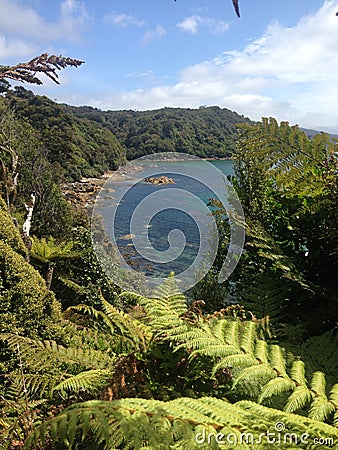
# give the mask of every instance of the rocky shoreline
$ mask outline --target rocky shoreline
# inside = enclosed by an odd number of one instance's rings
[[[94,203],[97,194],[101,188],[108,179],[112,181],[124,181],[128,175],[128,170],[126,170],[124,174],[122,169],[115,171],[108,171],[101,176],[96,178],[83,178],[79,181],[66,183],[62,186],[62,192],[66,200],[70,203],[76,206],[90,209]],[[159,177],[149,177],[143,180],[147,183],[150,183],[156,185],[175,184],[175,181],[171,178],[164,176]],[[225,157],[223,158],[213,158],[213,160],[231,160],[231,157]],[[129,170],[138,170],[137,166],[132,166]],[[157,159],[152,162],[156,163]],[[208,160],[206,157],[202,159]],[[164,160],[157,160],[162,162]]]
[[[100,177],[94,178],[83,178],[79,181],[67,183],[62,186],[62,191],[63,195],[68,202],[76,206],[86,208],[90,208],[94,204],[96,196],[99,191],[106,181],[110,179],[113,181],[120,181],[124,180],[125,175],[118,173],[118,171],[109,171],[104,174]]]

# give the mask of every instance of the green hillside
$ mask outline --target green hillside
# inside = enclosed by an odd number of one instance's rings
[[[78,107],[64,105],[65,111],[79,118],[85,118],[101,124],[112,132],[125,147],[127,159],[134,159],[141,156],[158,152],[171,152],[175,151],[193,154],[200,157],[226,157],[231,155],[235,148],[237,124],[242,123],[250,123],[249,119],[225,108],[214,107],[202,107],[198,109],[180,108],[165,108],[148,111],[102,111],[88,106]]]
[[[249,119],[225,108],[213,107],[202,107],[198,109],[180,108],[166,108],[149,111],[104,111],[86,106],[78,107],[57,103],[45,96],[38,96],[22,87],[17,87],[13,90],[8,90],[2,101],[7,107],[15,110],[17,117],[25,120],[40,134],[44,147],[45,154],[49,162],[58,166],[61,177],[70,180],[77,180],[83,177],[97,176],[108,170],[114,170],[129,160],[148,154],[177,151],[210,158],[230,157],[235,148],[237,125],[241,123],[250,123]]]
[[[26,120],[38,133],[43,143],[44,153],[50,163],[57,167],[62,178],[73,180],[77,180],[84,176],[86,177],[97,176],[109,169],[113,170],[125,163],[125,150],[113,133],[95,121],[76,116],[57,103],[45,96],[38,96],[20,86],[13,91],[8,91],[3,101],[8,108],[15,110],[16,117]]]

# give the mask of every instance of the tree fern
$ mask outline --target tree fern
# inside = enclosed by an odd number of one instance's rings
[[[222,448],[237,448],[233,443],[220,443],[216,441],[217,434],[230,435],[235,439],[241,439],[241,433],[252,433],[254,441],[263,435],[260,444],[241,442],[239,448],[271,448],[266,438],[267,430],[276,431],[275,424],[279,421],[285,425],[285,432],[306,433],[312,436],[337,437],[337,429],[323,422],[336,424],[338,420],[337,385],[326,387],[325,375],[318,370],[307,370],[306,362],[277,344],[261,338],[261,322],[254,317],[250,320],[221,313],[204,316],[198,307],[186,308],[184,296],[177,292],[172,278],[161,291],[151,299],[127,293],[122,296],[140,304],[142,308],[126,313],[118,310],[102,299],[102,311],[85,306],[74,307],[67,314],[68,326],[83,327],[98,321],[97,333],[107,337],[111,332],[130,343],[116,356],[113,349],[81,348],[61,346],[52,341],[38,341],[13,335],[2,335],[10,347],[20,346],[25,374],[25,385],[31,395],[40,396],[49,390],[54,396],[71,394],[75,400],[85,393],[98,398],[109,398],[109,402],[98,400],[74,404],[37,426],[26,441],[26,448],[53,444],[57,448],[75,448],[79,443],[100,449],[131,448],[169,449]],[[183,397],[168,401],[138,398],[144,396],[159,395],[156,373],[161,377],[161,384],[166,379],[175,386],[177,395],[179,383],[183,383],[185,393],[190,382],[191,397],[198,397],[203,392],[207,396],[198,398]],[[32,378],[51,374],[51,381],[47,388],[40,388]],[[22,392],[20,373],[15,371],[9,375],[13,390],[19,386]],[[197,432],[210,437],[202,446],[196,440]],[[315,448],[310,441],[304,448]],[[283,448],[292,448],[289,441]],[[207,387],[204,392],[198,383]]]
[[[173,328],[179,324],[179,317],[187,312],[186,300],[183,294],[179,290],[177,286],[173,275],[170,275],[164,282],[155,292],[153,297],[148,298],[131,292],[125,292],[121,294],[121,297],[133,303],[137,303],[145,309],[147,319],[153,332],[160,334],[165,330]]]
[[[306,434],[312,438],[302,444],[302,449],[312,449],[313,437],[318,437],[337,440],[338,436],[337,429],[312,419],[299,416],[258,405],[252,402],[244,401],[233,404],[215,398],[205,397],[199,399],[183,398],[167,402],[139,399],[127,399],[108,402],[92,401],[73,405],[65,410],[59,415],[38,426],[25,442],[25,448],[29,449],[51,438],[58,448],[73,448],[77,442],[89,439],[100,449],[128,448],[133,449],[145,448],[156,449],[187,449],[212,448],[216,449],[227,448],[267,449],[272,447],[267,438],[267,432],[276,433],[275,425],[281,423],[286,427],[280,430],[278,448],[290,449],[290,432],[299,439]],[[322,449],[330,448],[323,444]],[[297,441],[293,445],[297,448]],[[219,443],[220,436],[223,441]]]

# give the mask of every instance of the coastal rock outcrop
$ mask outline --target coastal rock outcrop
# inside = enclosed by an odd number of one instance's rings
[[[171,178],[163,175],[159,177],[147,177],[143,180],[147,183],[150,183],[155,185],[174,184],[175,184],[175,181]]]

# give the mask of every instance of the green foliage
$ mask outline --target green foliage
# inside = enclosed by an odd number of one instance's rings
[[[146,448],[151,449],[196,449],[204,448],[223,449],[227,448],[240,449],[269,449],[276,433],[276,424],[282,423],[286,428],[279,433],[278,448],[284,449],[298,448],[297,444],[301,443],[301,436],[312,436],[302,443],[302,449],[311,449],[315,438],[327,439],[328,445],[321,445],[322,450],[330,448],[330,444],[338,438],[337,429],[314,420],[260,406],[251,402],[241,402],[231,404],[223,400],[206,397],[197,400],[185,397],[167,402],[139,399],[127,399],[108,402],[93,401],[73,405],[54,418],[37,427],[25,442],[25,448],[34,448],[41,443],[51,442],[59,448],[75,448],[76,442],[92,442],[99,449],[129,448],[134,449]]]
[[[72,257],[59,260],[55,267],[53,280],[53,289],[65,308],[79,303],[83,303],[97,308],[101,308],[101,292],[105,299],[111,303],[121,306],[117,298],[120,289],[111,281],[98,261],[96,253],[93,248],[90,231],[82,227],[78,227],[73,229],[69,237],[72,244]]]
[[[238,123],[248,123],[250,120],[229,110],[216,107],[202,107],[198,109],[176,108],[167,108],[151,111],[102,111],[87,106],[81,107],[65,106],[65,110],[80,118],[85,118],[102,125],[115,134],[118,139],[125,147],[128,160],[137,158],[141,156],[158,152],[180,152],[193,154],[202,157],[221,157],[230,156],[235,148],[236,128]]]
[[[326,438],[329,447],[333,443],[327,439],[337,439],[338,401],[338,389],[313,362],[310,371],[296,353],[288,352],[280,346],[261,338],[270,336],[266,320],[246,319],[244,309],[231,307],[221,312],[206,316],[202,314],[199,303],[195,302],[188,309],[184,297],[177,288],[174,279],[171,275],[152,297],[147,298],[133,293],[122,293],[121,297],[135,306],[127,313],[120,311],[101,297],[101,310],[85,305],[73,306],[66,311],[64,325],[71,338],[69,346],[59,345],[53,341],[41,341],[8,334],[0,336],[13,351],[19,349],[21,369],[12,371],[8,377],[9,382],[5,395],[8,410],[11,392],[16,392],[20,396],[26,393],[28,402],[46,397],[49,402],[63,402],[58,413],[45,416],[40,425],[37,419],[25,442],[25,447],[72,448],[80,444],[85,448],[165,448],[204,448],[196,438],[211,435],[203,444],[205,448],[271,448],[267,432],[276,432],[277,423],[282,422],[280,448],[290,449],[292,443],[297,449],[297,442],[290,441],[290,433],[294,433],[293,440],[307,432],[311,437],[308,442],[302,442],[302,448],[313,449],[314,438]],[[216,440],[216,433],[232,436],[232,441],[220,443]],[[248,442],[238,441],[242,433],[249,433]],[[5,416],[8,431],[11,422],[10,417]]]
[[[8,213],[6,204],[0,196],[0,240],[4,242],[9,245],[12,249],[23,256],[27,257],[27,250],[22,239],[18,230],[15,226],[12,219]]]
[[[246,241],[243,254],[234,274],[223,286],[228,301],[241,304],[259,318],[268,315],[278,331],[286,323],[298,327],[297,336],[313,336],[334,328],[338,312],[336,267],[338,226],[336,210],[337,198],[337,144],[324,133],[315,136],[311,139],[297,127],[292,127],[286,122],[277,123],[275,119],[270,118],[253,125],[239,125],[240,132],[234,159],[235,176],[233,180],[243,206],[246,219]],[[205,298],[210,297],[209,303],[215,303],[215,294],[220,290],[210,278],[205,280],[208,286],[204,291]],[[226,248],[220,248],[218,258],[224,260]]]
[[[18,332],[19,334],[37,337],[50,337],[61,334],[55,323],[60,317],[60,306],[52,293],[47,290],[44,280],[39,274],[22,256],[17,253],[7,244],[0,240],[0,275],[1,285],[0,298],[1,310],[0,314],[1,332]]]
[[[1,334],[1,337],[12,350],[20,349],[20,356],[23,362],[25,384],[23,384],[22,374],[17,370],[12,371],[8,376],[11,381],[11,390],[19,397],[25,393],[32,399],[50,398],[56,393],[75,393],[78,397],[85,396],[85,393],[97,393],[111,375],[115,359],[113,350],[103,351],[96,348],[66,347],[58,344],[53,340],[47,341],[35,340],[11,334]]]
[[[0,176],[1,193],[6,202],[12,216],[16,217],[21,223],[26,212],[24,206],[32,192],[36,198],[31,232],[39,236],[51,234],[58,238],[69,233],[72,222],[72,216],[71,209],[62,195],[59,185],[60,181],[59,171],[47,161],[46,152],[41,143],[41,136],[23,119],[19,119],[8,106],[8,102],[0,97],[0,153],[2,165],[2,172]]]
[[[44,149],[44,156],[58,171],[60,176],[69,180],[78,180],[85,176],[97,176],[109,169],[115,169],[125,162],[125,151],[112,132],[95,122],[80,118],[69,113],[65,107],[56,103],[44,96],[37,96],[22,87],[16,87],[14,91],[8,91],[6,95],[10,108],[14,108],[18,117],[23,118],[39,133]]]
[[[76,254],[73,255],[72,252],[73,242],[68,242],[56,243],[54,238],[51,235],[48,239],[44,238],[40,239],[34,238],[32,240],[32,246],[30,252],[30,256],[44,263],[61,260],[70,256],[75,257]]]

